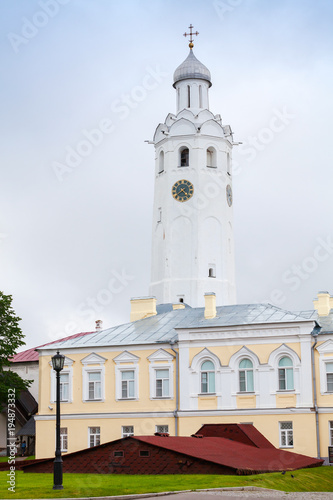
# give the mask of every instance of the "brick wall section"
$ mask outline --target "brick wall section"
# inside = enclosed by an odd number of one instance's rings
[[[130,474],[237,474],[236,470],[203,460],[190,457],[183,454],[168,450],[163,449],[149,444],[139,442],[131,438],[128,438],[63,456],[63,472],[77,473]],[[24,467],[24,472],[53,472],[53,459],[48,459]],[[114,452],[118,452],[123,451],[123,457],[114,456]],[[149,456],[145,457],[140,456],[140,452],[149,452]]]

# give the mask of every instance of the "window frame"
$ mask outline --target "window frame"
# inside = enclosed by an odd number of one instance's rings
[[[155,427],[155,433],[168,433],[169,435],[169,425],[167,424],[156,424]],[[168,429],[166,430],[161,430],[157,429],[160,427],[160,428],[163,427]]]
[[[178,167],[181,168],[189,167],[190,165],[190,151],[188,146],[181,146],[179,149],[179,163]],[[182,158],[183,155],[186,150],[187,152],[185,158],[185,160],[183,159]],[[181,164],[184,162],[185,161],[185,164]]]
[[[74,361],[66,357],[65,358],[64,367],[60,374],[68,374],[68,399],[61,400],[61,403],[65,404],[72,403],[73,399],[73,365]],[[53,370],[52,361],[49,362],[50,368],[50,403],[56,403],[56,372]]]
[[[333,420],[328,422],[329,424],[329,445],[332,446],[333,446]]]
[[[333,365],[333,361],[325,361],[325,380],[326,390],[325,392],[329,394],[333,393]],[[331,371],[327,372],[327,367],[329,364],[332,365],[332,367]],[[330,381],[328,380],[328,376],[330,375],[332,380]],[[329,385],[331,385],[330,389],[329,386]]]
[[[87,401],[98,401],[102,400],[102,370],[100,369],[94,369],[92,368],[87,370],[87,384],[88,382],[87,394],[88,396]],[[90,375],[92,375],[93,374],[99,374],[100,376],[99,380],[90,380]],[[94,397],[90,398],[91,390],[91,384],[93,384],[93,393]],[[96,397],[97,392],[101,393],[99,397]],[[96,387],[98,388],[99,386],[99,391]]]
[[[294,448],[294,433],[293,422],[291,421],[279,421],[279,448],[286,448],[291,449],[289,448]],[[282,429],[282,424],[291,424],[291,428]],[[291,430],[292,444],[288,444],[289,438],[288,440],[288,435]],[[285,440],[285,444],[283,444],[284,439]]]
[[[254,364],[252,360],[248,357],[243,357],[243,358],[239,360],[238,367],[238,378],[239,384],[238,389],[239,387],[239,393],[244,394],[251,394],[255,393],[254,378]],[[252,364],[251,368],[246,368],[248,367],[241,368],[241,363],[246,360],[248,361]],[[242,390],[241,385],[241,373],[243,373],[244,371],[245,377],[244,375],[245,390]],[[249,382],[248,377],[251,372],[252,379],[252,383],[253,389],[249,390],[248,386],[250,385]]]
[[[105,398],[105,363],[107,359],[95,353],[92,353],[87,356],[81,360],[82,366],[82,401],[85,403],[89,403],[96,402],[94,403],[104,402]],[[101,372],[100,381],[100,387],[101,397],[94,399],[89,399],[89,373],[93,372]]]
[[[216,394],[216,369],[215,364],[212,359],[206,358],[208,359],[203,359],[200,365],[200,378],[199,376],[200,382],[200,395]],[[207,370],[203,370],[202,367],[206,362],[211,362],[214,368],[215,369]],[[214,390],[209,390],[213,388],[210,387],[211,383],[209,375],[209,374],[213,373],[214,375]],[[203,391],[203,386],[204,382],[207,386],[207,391]],[[203,382],[203,375],[207,375],[206,380],[207,381]]]
[[[154,368],[155,374],[155,398],[158,399],[169,399],[170,397],[170,371],[169,367],[161,368],[163,367],[156,367]],[[157,372],[160,371],[166,371],[168,372],[168,376],[166,379],[165,377],[161,378],[157,378]],[[161,380],[162,381],[161,386],[161,395],[158,394],[158,391],[157,382]],[[168,380],[168,387],[167,394],[164,393],[164,381]]]
[[[135,399],[135,370],[131,368],[129,369],[121,369],[121,399],[124,400],[131,400]],[[124,379],[123,376],[126,373],[133,373],[133,378]],[[125,383],[125,388],[126,396],[124,396],[124,385]],[[133,392],[133,396],[130,395],[131,389],[131,387]]]
[[[95,446],[99,446],[101,443],[101,427],[99,426],[88,426],[88,448],[91,448]],[[99,429],[99,432],[91,432],[92,429]],[[91,443],[91,437],[94,437],[94,443],[92,446]],[[97,438],[99,442],[97,443],[96,444]]]
[[[134,425],[122,425],[121,428],[121,432],[122,438],[134,436],[134,429]],[[131,432],[125,432],[124,429],[130,427],[133,429],[133,431]]]
[[[293,359],[289,356],[284,354],[278,360],[277,366],[278,370],[278,392],[294,392],[295,390],[295,375]],[[280,368],[280,362],[285,358],[289,359],[291,363],[291,366],[281,366]],[[292,387],[288,387],[288,378],[289,380],[288,373],[291,372],[292,374]],[[281,382],[283,382],[285,386],[285,388],[281,387]],[[283,377],[281,377],[282,372],[283,373]]]
[[[120,354],[113,359],[115,366],[115,397],[116,401],[135,401],[139,400],[139,357],[125,350]],[[134,397],[128,398],[122,398],[122,371],[134,371]]]
[[[62,453],[66,453],[68,450],[68,427],[60,427],[60,443],[61,451]],[[64,442],[65,440],[66,447],[64,446]],[[67,432],[62,432],[62,431],[66,431]]]

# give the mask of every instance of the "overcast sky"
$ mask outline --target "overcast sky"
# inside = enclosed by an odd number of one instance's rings
[[[93,331],[96,319],[102,319],[105,328],[129,321],[130,297],[149,295],[152,214],[154,171],[154,149],[143,141],[152,139],[155,128],[176,106],[173,72],[188,55],[188,42],[182,35],[191,22],[200,33],[195,41],[194,54],[211,70],[210,109],[233,127],[234,139],[244,144],[234,149],[234,219],[238,303],[269,302],[289,310],[309,310],[319,289],[333,293],[332,174],[333,2],[325,0],[221,0],[217,1],[197,0],[2,0],[0,5],[1,55],[1,137],[0,290],[13,296],[13,303],[29,348],[80,331]]]

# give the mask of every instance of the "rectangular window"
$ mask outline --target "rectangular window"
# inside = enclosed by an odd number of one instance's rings
[[[88,427],[89,439],[89,447],[93,447],[96,446],[100,444],[100,427]]]
[[[291,422],[279,422],[280,434],[280,448],[292,448],[293,446],[293,423]]]
[[[89,372],[88,375],[88,399],[91,400],[101,399],[101,372]]]
[[[141,457],[148,457],[150,456],[150,452],[147,450],[140,450],[139,455]]]
[[[156,397],[159,398],[165,397],[169,397],[169,369],[158,369],[155,371],[156,375]]]
[[[329,440],[330,446],[333,446],[333,421],[330,421],[329,424]]]
[[[333,362],[328,362],[330,363],[326,363],[326,368],[327,386],[327,392],[333,392]]]
[[[291,368],[279,368],[279,390],[293,390],[294,388],[293,373],[293,369]]]
[[[133,436],[134,434],[134,426],[122,426],[122,435],[123,439],[124,437]]]
[[[156,425],[155,428],[155,432],[160,433],[169,433],[169,426],[167,425]]]
[[[122,383],[121,387],[122,391],[122,398],[125,399],[130,399],[135,397],[135,387],[134,370],[129,370],[131,371],[122,371]]]
[[[61,452],[67,452],[68,448],[68,432],[67,428],[60,428],[60,438]]]
[[[114,451],[113,455],[115,456],[113,457],[122,457],[124,456],[124,452],[121,450],[117,451]]]
[[[60,401],[68,401],[69,397],[69,373],[60,373]]]

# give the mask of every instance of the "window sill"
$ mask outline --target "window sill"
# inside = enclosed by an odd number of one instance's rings
[[[96,402],[104,402],[104,399],[87,399],[82,401],[85,403]]]
[[[208,165],[205,167],[210,168],[218,169],[217,168],[217,166]]]
[[[294,448],[293,444],[292,446],[280,446],[279,449],[293,449]]]
[[[240,396],[245,395],[243,396],[250,395],[252,396],[255,395],[257,394],[253,391],[242,391],[235,393]]]
[[[198,396],[200,397],[211,396],[209,397],[213,396],[216,396],[216,393],[199,393]]]
[[[178,165],[178,168],[187,168],[190,166],[188,165]]]
[[[154,400],[172,400],[173,398],[174,397],[169,396],[165,396],[157,397],[159,396],[154,396],[149,399]]]
[[[116,400],[118,401],[138,401],[138,398],[120,398],[118,399]]]
[[[295,389],[289,389],[284,390],[277,390],[276,393],[277,395],[282,394],[294,394],[296,393]]]

